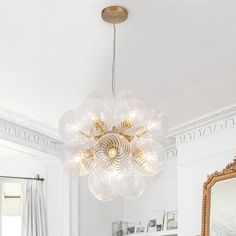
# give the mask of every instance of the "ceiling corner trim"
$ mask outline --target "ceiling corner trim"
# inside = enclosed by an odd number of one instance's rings
[[[43,125],[39,122],[31,120],[24,116],[15,113],[5,109],[0,109],[0,138],[8,141],[28,147],[36,150],[56,156],[60,156],[63,148],[63,143],[59,140],[57,132],[52,129],[47,127]]]
[[[47,127],[39,122],[29,119],[28,118],[5,109],[0,109],[0,138],[21,145],[46,153],[56,156],[61,156],[64,144],[59,138],[57,131]],[[177,157],[177,146],[184,144],[215,133],[220,132],[226,129],[236,128],[236,104],[231,106],[209,114],[179,126],[170,130],[168,137],[168,142],[166,146],[166,154],[161,158],[165,160]]]
[[[31,119],[30,118],[23,115],[10,110],[5,108],[0,107],[0,119],[8,121],[18,125],[26,128],[31,129],[38,132],[56,139],[60,140],[57,130],[53,129],[50,127],[38,121]]]
[[[227,129],[235,128],[236,126],[236,104],[233,105],[225,108],[212,113],[210,113],[204,116],[177,127],[171,130],[170,131],[169,136],[171,137],[175,137],[176,141],[176,145],[179,145],[187,143],[198,139],[207,136],[220,132]]]

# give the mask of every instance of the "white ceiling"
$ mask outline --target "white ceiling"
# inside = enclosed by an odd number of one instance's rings
[[[104,7],[111,4],[125,5],[130,13],[129,20],[125,23],[118,26],[117,71],[117,89],[123,89],[130,88],[153,106],[162,109],[168,116],[172,127],[202,115],[235,103],[236,95],[236,0],[128,0],[124,1],[84,0],[0,0],[0,106],[25,115],[52,127],[56,127],[61,115],[67,110],[78,106],[90,91],[101,89],[110,92],[111,57],[112,27],[100,20],[100,10]]]

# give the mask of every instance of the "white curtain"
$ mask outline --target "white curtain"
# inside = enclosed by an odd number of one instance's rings
[[[30,180],[25,183],[23,191],[23,196],[22,217],[22,236],[47,236],[46,218],[46,214],[44,204],[43,190],[42,181],[41,181]]]

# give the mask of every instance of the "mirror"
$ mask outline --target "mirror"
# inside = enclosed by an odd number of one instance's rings
[[[236,179],[236,158],[233,163],[229,164],[224,170],[220,172],[216,172],[209,176],[207,180],[204,184],[203,195],[202,223],[202,236],[235,236],[236,234]]]
[[[236,178],[233,178],[218,182],[212,187],[211,194],[211,199],[210,222],[210,235],[218,235],[220,232],[222,236],[223,235],[231,236],[236,235],[236,203],[235,205],[236,199]]]

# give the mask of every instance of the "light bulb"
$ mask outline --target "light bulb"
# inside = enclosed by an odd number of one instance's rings
[[[94,142],[90,142],[85,145],[74,147],[67,146],[64,150],[62,156],[62,161],[66,169],[68,169],[72,175],[77,176],[84,176],[88,174],[93,171],[97,164],[97,160],[94,154]]]
[[[120,132],[125,134],[126,135],[135,137],[138,130],[142,129],[144,126],[145,128],[149,121],[149,111],[146,104],[140,100],[139,100],[135,98],[130,98],[120,101],[118,101],[116,109],[115,116],[116,121],[118,124],[118,128]]]
[[[127,139],[121,135],[116,133],[107,133],[99,138],[96,144],[95,149],[95,154],[104,167],[110,167],[114,169],[119,170],[125,167],[130,161],[130,145]]]
[[[90,140],[96,138],[96,137],[106,133],[109,129],[111,124],[111,110],[109,105],[104,101],[96,99],[89,99],[77,109],[72,111],[66,112],[62,117],[59,124],[59,132],[64,141],[68,144],[76,146],[79,143],[85,143]]]
[[[118,154],[117,149],[115,148],[111,148],[108,150],[108,154],[110,158],[116,158]]]
[[[77,155],[79,154],[75,155],[74,159],[75,163],[79,163],[81,159],[81,155]]]
[[[134,167],[141,175],[148,176],[153,176],[157,175],[161,172],[163,164],[162,160],[161,159],[164,153],[164,149],[163,148],[159,143],[155,142],[151,138],[147,138],[143,139],[139,138],[132,142],[131,150],[132,154],[132,162]]]

